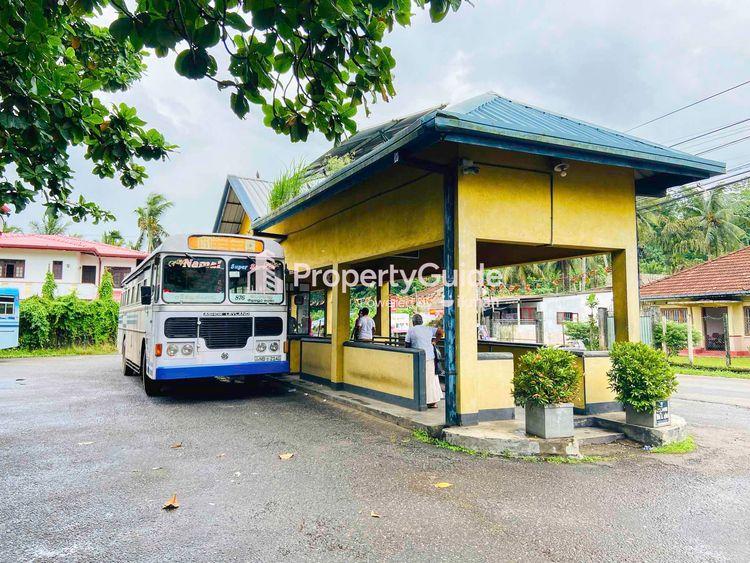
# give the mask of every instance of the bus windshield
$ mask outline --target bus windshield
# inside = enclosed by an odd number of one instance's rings
[[[163,263],[163,300],[167,303],[220,303],[224,301],[225,295],[225,262],[222,258],[206,257],[191,257],[183,255],[179,256],[166,256]]]
[[[282,262],[274,259],[262,257],[249,257],[247,258],[233,258],[229,260],[229,300],[233,303],[282,304],[284,299],[284,267]]]

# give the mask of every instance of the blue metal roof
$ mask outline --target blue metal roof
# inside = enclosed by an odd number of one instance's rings
[[[514,101],[490,92],[459,103],[433,109],[361,131],[317,160],[324,163],[328,157],[348,152],[355,158],[352,162],[308,191],[273,212],[254,222],[256,229],[263,230],[327,197],[351,187],[373,173],[393,165],[393,154],[415,152],[431,144],[443,141],[492,147],[505,150],[630,168],[634,170],[637,195],[661,195],[666,188],[724,173],[724,163],[698,157],[641,139]]]
[[[268,199],[272,184],[267,181],[256,178],[248,178],[228,174],[214,226],[214,232],[231,233],[238,233],[244,211],[252,221],[268,213]]]

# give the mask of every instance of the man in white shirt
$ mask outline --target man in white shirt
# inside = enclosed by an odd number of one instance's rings
[[[437,403],[443,398],[443,394],[438,377],[435,371],[435,355],[432,341],[435,333],[434,329],[423,325],[423,320],[420,314],[415,314],[412,318],[413,326],[409,328],[405,338],[407,345],[411,348],[420,349],[425,351],[426,401],[429,408],[437,408]]]
[[[374,320],[369,315],[369,310],[367,307],[360,309],[359,316],[355,323],[354,332],[355,332],[354,339],[361,341],[372,341],[375,327]]]

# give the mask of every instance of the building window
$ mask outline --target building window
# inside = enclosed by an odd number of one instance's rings
[[[13,297],[6,297],[2,296],[4,297],[0,297],[0,316],[10,316],[14,314],[14,301]]]
[[[572,312],[557,312],[557,324],[559,325],[563,324],[567,322],[578,322],[579,317],[578,313]]]
[[[745,306],[747,307],[743,307],[744,313],[744,334],[750,336],[750,307]]]
[[[687,318],[687,308],[671,308],[662,310],[662,315],[669,321],[677,322],[681,323],[685,323]]]
[[[25,260],[0,260],[0,277],[3,278],[16,278],[14,279],[24,278],[25,264]]]
[[[54,280],[58,280],[62,279],[63,273],[63,261],[53,261],[52,265],[52,269]]]
[[[121,288],[123,280],[130,272],[132,268],[126,267],[107,267],[106,269],[112,274],[114,286],[116,288]]]
[[[84,265],[82,268],[82,274],[81,283],[96,284],[96,266],[92,266]]]

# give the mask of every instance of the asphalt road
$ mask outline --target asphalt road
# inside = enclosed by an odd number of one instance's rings
[[[147,399],[135,378],[122,377],[116,357],[75,357],[56,359],[0,360],[0,560],[5,561],[336,561],[367,560],[690,561],[746,561],[750,559],[750,430],[747,407],[693,400],[694,382],[684,384],[685,397],[675,399],[674,410],[693,423],[700,450],[685,456],[657,456],[627,444],[601,447],[611,460],[599,464],[562,465],[470,456],[415,442],[404,429],[270,384],[224,384],[184,387],[163,398]],[[176,492],[180,508],[169,513],[160,507]],[[296,454],[289,461],[278,459],[283,451]],[[435,488],[437,482],[452,483],[450,488]]]

